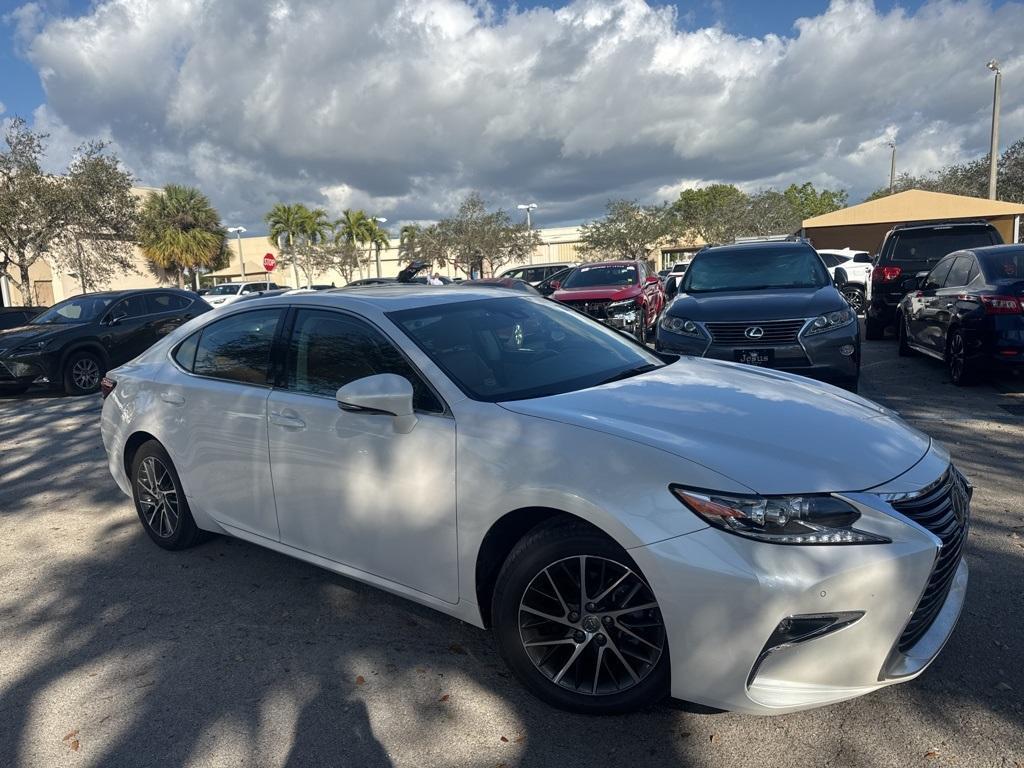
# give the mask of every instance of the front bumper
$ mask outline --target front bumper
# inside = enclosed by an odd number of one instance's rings
[[[842,701],[918,676],[938,654],[953,630],[963,604],[968,575],[967,562],[960,560],[951,586],[934,621],[914,645],[901,653],[897,646],[931,576],[941,542],[934,534],[899,514],[875,493],[842,494],[863,511],[858,527],[887,536],[891,544],[836,546],[790,546],[760,543],[710,528],[629,551],[656,592],[668,634],[673,697],[714,707],[756,714],[779,714]],[[863,614],[842,628],[822,636],[779,647],[765,655],[767,641],[783,620],[802,615]]]
[[[0,387],[7,386],[29,385],[33,383],[48,383],[51,379],[52,360],[50,356],[45,354],[34,354],[30,356],[13,357],[9,356],[0,357]]]

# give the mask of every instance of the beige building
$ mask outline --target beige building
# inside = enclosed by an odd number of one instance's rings
[[[999,201],[918,190],[909,190],[804,220],[801,233],[817,248],[851,248],[877,254],[884,236],[897,223],[984,219],[993,224],[1007,243],[1019,242],[1021,218],[1024,213],[1024,205]]]

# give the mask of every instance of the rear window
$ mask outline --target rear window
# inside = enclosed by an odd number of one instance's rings
[[[976,254],[987,282],[1010,279],[1024,280],[1024,248],[1011,250]]]
[[[895,263],[922,263],[935,264],[945,256],[953,252],[999,244],[993,230],[986,228],[975,227],[955,229],[920,230],[899,232],[895,235],[896,241],[888,261]]]

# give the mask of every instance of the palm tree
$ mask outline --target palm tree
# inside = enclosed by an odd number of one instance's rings
[[[373,240],[373,230],[377,222],[369,218],[363,210],[346,209],[336,223],[336,236],[338,240],[364,247]],[[362,269],[361,264],[358,268],[360,277],[362,277]]]
[[[369,219],[370,224],[368,234],[368,242],[370,249],[375,250],[376,254],[377,268],[377,276],[380,277],[380,250],[390,247],[390,235],[378,222],[375,218]]]
[[[218,268],[226,262],[226,232],[221,224],[219,214],[205,195],[195,188],[171,184],[149,195],[142,207],[139,226],[139,244],[144,255],[153,265],[176,275],[179,288],[183,286],[184,270],[191,270],[194,277],[198,268]]]
[[[410,262],[416,259],[420,248],[420,237],[422,230],[421,226],[417,224],[406,224],[401,227],[400,233],[399,260],[402,261]]]
[[[303,236],[311,243],[322,243],[332,237],[334,227],[325,210],[321,208],[306,209]]]
[[[293,204],[278,203],[263,217],[269,228],[268,240],[290,258],[292,249],[305,238],[310,228],[310,218],[311,212],[303,203]],[[296,287],[299,282],[297,267],[293,260],[293,269]]]

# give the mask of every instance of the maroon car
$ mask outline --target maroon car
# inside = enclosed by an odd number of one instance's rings
[[[561,282],[550,298],[584,312],[614,327],[630,332],[642,343],[646,342],[649,332],[654,330],[659,315],[665,304],[665,297],[659,278],[650,272],[646,264],[640,261],[608,261],[579,265]]]

